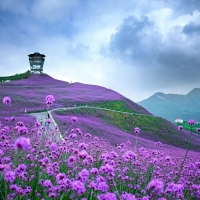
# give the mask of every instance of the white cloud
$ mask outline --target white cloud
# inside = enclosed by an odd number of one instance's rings
[[[48,22],[56,21],[62,19],[66,17],[66,18],[71,14],[72,10],[80,4],[80,0],[69,0],[65,1],[59,0],[35,0],[31,8],[32,15],[41,20],[44,20]],[[60,25],[58,24],[57,24],[58,26]]]

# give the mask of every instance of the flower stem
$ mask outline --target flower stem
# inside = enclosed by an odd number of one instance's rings
[[[177,178],[175,182],[176,184],[180,178],[181,173],[183,168],[184,163],[186,159],[190,146],[192,135],[192,124],[191,126],[190,137],[188,143],[186,153],[184,157],[184,159],[181,165]]]
[[[136,139],[134,150],[136,152],[137,140],[138,140],[138,136],[137,134]]]

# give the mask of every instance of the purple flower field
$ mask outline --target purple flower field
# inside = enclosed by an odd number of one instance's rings
[[[96,102],[118,100],[124,101],[129,108],[135,111],[143,114],[147,114],[151,115],[147,110],[116,92],[106,88],[99,86],[76,83],[71,84],[66,82],[54,79],[48,75],[42,74],[31,74],[29,78],[21,80],[4,83],[0,84],[0,99],[8,95],[12,100],[12,112],[19,113],[26,109],[27,111],[44,110],[46,109],[46,105],[45,105],[43,100],[47,95],[51,94],[57,98],[52,107],[54,108],[73,106],[77,104],[88,104]],[[4,112],[4,113],[9,112],[9,108],[4,105],[0,105],[0,110]]]
[[[55,112],[51,112],[54,118],[58,123],[59,127],[50,130],[49,125],[43,126],[39,123],[31,116],[27,114],[22,114],[21,111],[30,110],[48,109],[62,105],[62,102],[70,96],[71,100],[76,99],[76,102],[83,102],[88,103],[86,98],[91,97],[91,103],[95,98],[95,101],[108,100],[122,100],[129,104],[129,107],[145,114],[150,114],[146,110],[115,92],[101,87],[81,84],[69,84],[69,87],[76,87],[71,90],[68,89],[69,95],[64,88],[53,85],[46,88],[40,86],[37,88],[29,85],[24,87],[16,84],[24,84],[29,80],[20,80],[22,81],[11,82],[16,85],[11,87],[11,83],[5,83],[5,86],[0,86],[2,98],[0,122],[0,199],[5,200],[47,200],[51,199],[58,200],[65,200],[69,199],[76,200],[154,200],[185,200],[187,199],[196,200],[200,199],[200,152],[191,151],[192,140],[194,140],[194,134],[181,130],[187,139],[187,148],[183,149],[164,144],[158,141],[155,142],[142,138],[142,130],[138,127],[133,128],[133,135],[126,133],[94,116],[77,116],[69,115],[65,116],[59,115]],[[195,122],[191,120],[187,123],[192,127]],[[62,131],[62,138],[60,138],[58,128]],[[31,76],[30,83],[37,79]],[[53,122],[48,118],[48,124]],[[49,80],[52,79],[47,76],[44,76]],[[42,84],[38,78],[38,83]]]
[[[58,123],[60,131],[64,134],[67,131],[76,129],[77,127],[81,127],[82,132],[86,134],[87,133],[89,132],[93,137],[97,136],[100,139],[106,139],[110,144],[114,146],[118,144],[123,143],[130,140],[133,146],[136,140],[136,135],[134,134],[127,133],[109,124],[107,124],[102,120],[94,116],[84,116],[78,115],[78,121],[72,125],[71,124],[71,119],[74,115],[65,115],[67,116],[60,115],[55,112],[51,112],[54,118]],[[145,139],[143,135],[141,135],[145,132],[143,130],[142,132],[138,137],[138,147],[144,147],[150,149],[155,149],[155,141],[152,141],[148,139]],[[179,150],[182,148],[178,148],[170,145],[164,144],[162,144],[162,149],[170,149]],[[189,134],[188,131],[183,130],[182,133],[183,133],[185,138],[188,138]],[[194,136],[196,142],[196,140],[200,142],[200,136],[196,135]]]
[[[21,122],[17,122],[15,127],[10,127],[1,124],[0,135],[1,133],[0,152],[0,184],[1,188],[0,199],[60,199],[96,199],[100,200],[109,199],[114,200],[121,199],[136,200],[157,199],[161,200],[168,199],[200,199],[200,153],[189,151],[183,164],[183,160],[186,150],[163,148],[161,143],[155,143],[155,149],[139,147],[133,149],[133,145],[129,141],[119,144],[115,147],[108,142],[97,137],[93,137],[88,133],[84,133],[81,128],[75,128],[77,121],[71,120],[70,128],[62,140],[58,140],[57,134],[57,130],[49,130],[37,123],[33,126],[28,126]],[[96,121],[95,124],[100,126],[100,122]],[[181,165],[184,166],[180,172]],[[85,123],[89,123],[86,119]]]

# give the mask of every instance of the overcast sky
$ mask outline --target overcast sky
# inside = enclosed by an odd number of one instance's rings
[[[44,67],[44,72],[55,78],[71,82],[78,82],[103,86],[114,90],[129,98],[135,102],[145,99],[157,92],[185,94],[196,87],[200,87],[200,0],[65,0],[0,0],[0,76],[5,76],[25,72],[30,68],[27,55],[35,52],[39,52],[46,55]]]

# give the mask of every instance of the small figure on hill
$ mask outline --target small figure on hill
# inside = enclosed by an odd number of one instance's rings
[[[40,123],[42,126],[43,122],[42,118],[41,117]]]

